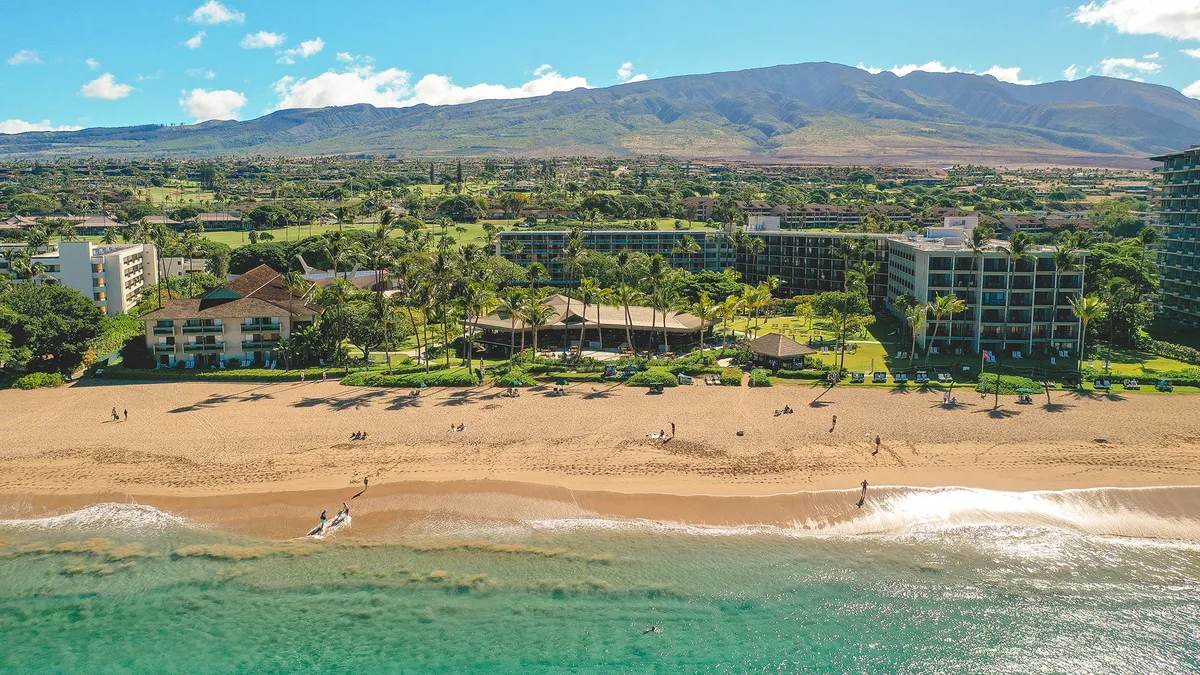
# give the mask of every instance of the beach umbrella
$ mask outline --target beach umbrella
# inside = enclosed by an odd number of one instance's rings
[[[561,379],[556,382],[556,385],[560,386],[564,386],[569,384],[569,383],[566,379]]]
[[[520,387],[523,383],[519,380],[513,380],[510,386],[516,387]]]
[[[1030,394],[1034,393],[1032,389],[1024,387],[1016,389],[1016,393],[1021,394]]]
[[[422,381],[417,383],[417,388],[427,388],[427,386],[425,382]]]

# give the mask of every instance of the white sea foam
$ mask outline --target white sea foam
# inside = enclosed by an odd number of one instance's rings
[[[76,529],[132,531],[163,531],[171,529],[194,527],[193,523],[186,519],[147,505],[132,503],[117,503],[111,502],[91,505],[68,513],[40,518],[0,520],[0,528],[37,529]]]
[[[710,526],[641,519],[624,520],[599,517],[530,520],[525,523],[534,530],[553,531],[585,529],[610,530],[636,530],[719,536],[770,534],[774,536],[899,536],[928,534],[968,528],[997,527],[1056,530],[1086,535],[1200,542],[1200,518],[1196,517],[1197,492],[1190,488],[1150,488],[1128,489],[1108,488],[1058,491],[1012,492],[964,488],[875,488],[863,508],[847,511],[845,505],[857,497],[857,491],[845,491],[846,499],[832,500],[828,509],[817,509],[786,526],[749,523],[742,525]]]
[[[311,531],[307,536],[314,539],[324,539],[329,536],[332,535],[345,528],[349,528],[352,524],[352,518],[348,515],[343,516],[339,515],[329,521],[323,529]]]

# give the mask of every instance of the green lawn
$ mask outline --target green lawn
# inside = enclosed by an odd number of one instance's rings
[[[138,188],[135,193],[139,200],[144,200],[148,195],[152,203],[164,206],[168,208],[173,208],[189,204],[198,205],[204,201],[210,201],[214,199],[214,192],[202,190],[195,181],[166,180],[164,186],[160,187],[153,186]]]

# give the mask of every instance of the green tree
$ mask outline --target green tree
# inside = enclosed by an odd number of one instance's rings
[[[1082,366],[1086,352],[1086,336],[1089,325],[1094,321],[1103,319],[1107,314],[1108,308],[1107,304],[1095,295],[1078,295],[1071,300],[1071,310],[1081,323],[1079,360],[1078,371],[1082,374]]]
[[[0,327],[12,334],[13,348],[27,350],[30,356],[29,367],[33,370],[69,374],[81,365],[92,341],[101,334],[104,315],[92,301],[71,288],[59,285],[20,284],[6,292],[0,301],[10,311],[0,312]]]
[[[936,294],[934,299],[929,305],[929,311],[933,314],[934,320],[933,331],[930,340],[930,344],[925,345],[926,353],[926,364],[928,365],[931,352],[931,347],[936,338],[943,317],[950,316],[967,310],[967,303],[954,295],[946,295]]]

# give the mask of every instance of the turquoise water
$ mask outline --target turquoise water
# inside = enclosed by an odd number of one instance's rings
[[[478,672],[501,673],[590,672],[1171,673],[1200,672],[1200,554],[1193,544],[1084,536],[1049,527],[969,526],[896,537],[797,537],[652,531],[630,528],[542,530],[518,527],[457,537],[425,537],[391,545],[251,541],[181,528],[152,532],[105,532],[103,527],[4,530],[0,561],[0,672],[125,673],[332,672]]]

